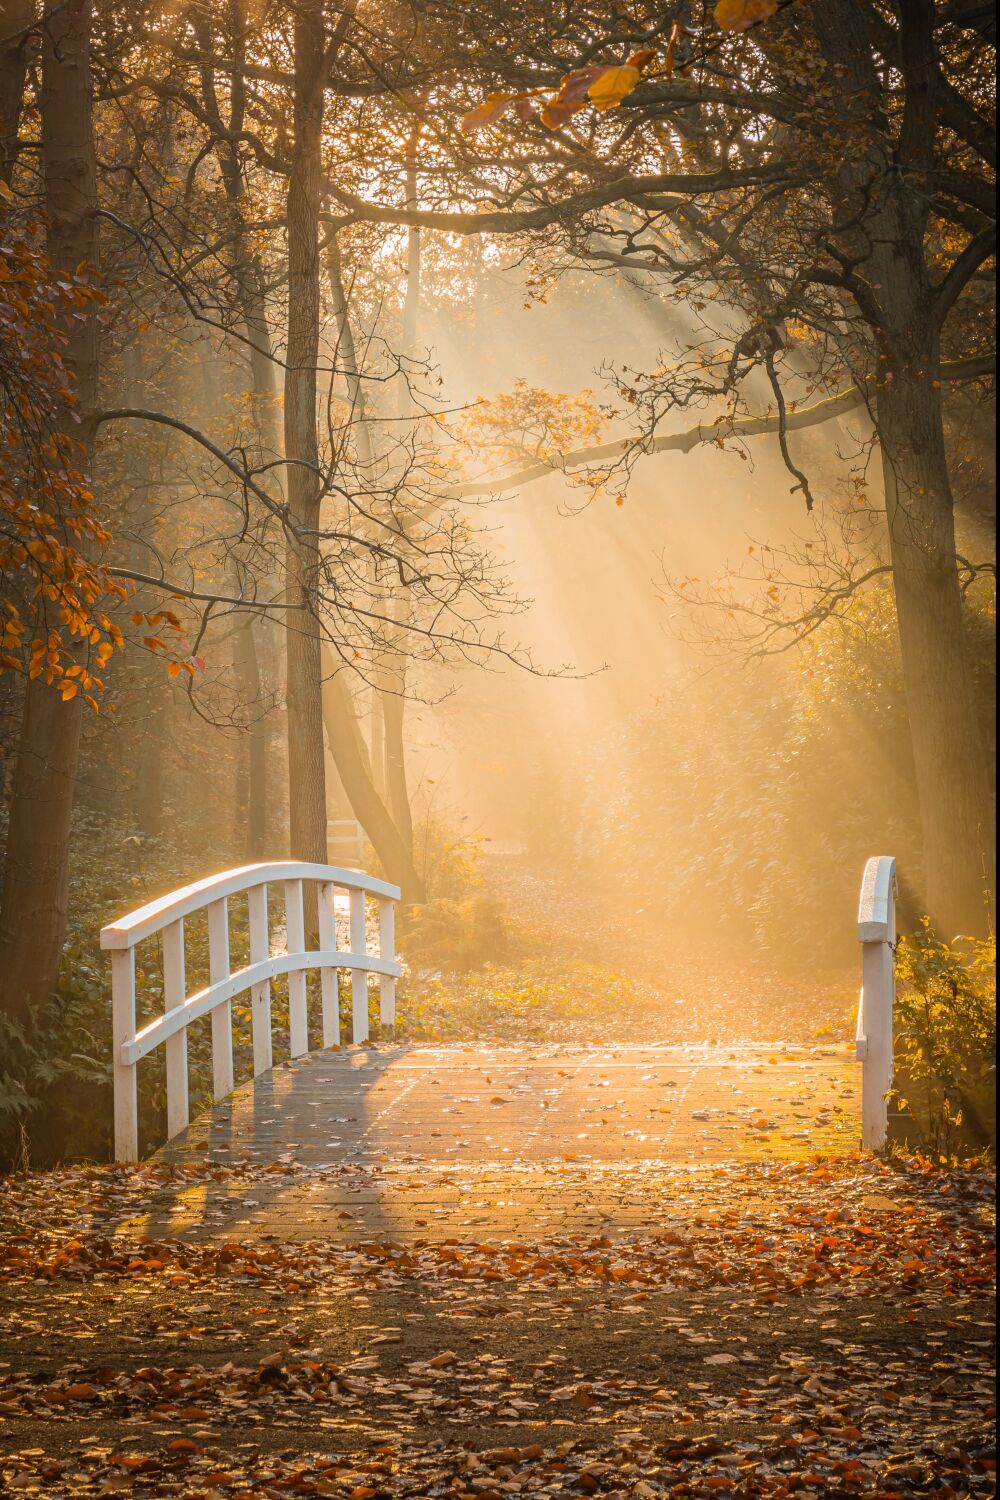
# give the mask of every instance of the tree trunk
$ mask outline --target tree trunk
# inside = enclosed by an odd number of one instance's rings
[[[135,663],[137,704],[132,713],[129,756],[135,767],[131,798],[132,819],[142,835],[153,840],[161,835],[164,822],[165,779],[163,750],[168,732],[170,692],[162,663],[153,654],[139,651]],[[125,533],[130,534],[129,559],[137,571],[147,571],[148,555],[144,539],[152,534],[154,522],[149,452],[135,443],[126,448],[125,475],[128,494]],[[124,404],[136,409],[146,405],[144,345],[138,338],[123,351]],[[158,598],[148,590],[138,589],[131,599],[133,609],[154,612],[158,607]]]
[[[216,148],[225,193],[237,234],[234,251],[233,276],[249,351],[251,407],[263,461],[272,462],[282,457],[281,422],[271,335],[267,320],[263,269],[245,230],[244,199],[246,187],[242,159],[225,134],[214,70],[206,64],[201,70],[203,105],[220,138]],[[259,618],[245,612],[237,625],[241,638],[234,646],[234,665],[249,712],[245,764],[241,771],[246,779],[246,848],[249,858],[263,858],[272,842],[270,826],[273,816],[268,774],[275,716],[263,712],[264,677],[279,678],[282,649],[281,629],[269,617]],[[238,134],[245,126],[246,98],[245,82],[241,71],[246,62],[248,24],[244,0],[230,0],[226,8],[233,73],[227,94],[229,105],[228,132]],[[194,17],[203,51],[209,56],[214,47],[207,11]],[[263,482],[273,491],[280,491],[280,468],[268,469]],[[275,594],[275,580],[267,575],[259,582],[267,599]]]
[[[163,681],[163,664],[153,657],[143,664],[139,680],[142,702],[136,760],[137,764],[132,801],[134,819],[141,835],[156,840],[163,832],[165,803],[164,746],[169,729],[170,701],[169,686]]]
[[[977,712],[965,634],[939,382],[940,324],[948,309],[939,303],[927,257],[936,139],[934,32],[936,9],[931,0],[909,0],[899,7],[899,64],[905,84],[905,107],[890,158],[889,134],[879,122],[884,105],[881,80],[870,40],[868,8],[855,0],[829,0],[813,14],[821,51],[834,69],[845,113],[857,132],[855,148],[844,152],[838,174],[842,191],[837,238],[863,296],[857,301],[871,332],[878,359],[877,428],[882,451],[887,517],[902,664],[921,821],[927,913],[944,936],[984,929],[995,878],[992,790]]]
[[[391,812],[405,846],[412,851],[413,844],[413,827],[405,763],[404,717],[405,709],[405,659],[401,652],[394,652],[390,668],[383,674],[383,681],[392,673],[393,684],[387,683],[381,694],[381,702],[383,717],[386,785]]]
[[[373,783],[380,796],[386,793],[386,766],[384,709],[381,694],[377,686],[373,684],[370,696],[370,759]]]
[[[0,42],[0,182],[10,186],[18,156],[17,142],[31,42],[30,29],[35,16],[35,0],[6,0],[0,21],[3,38]]]
[[[411,853],[387,808],[376,791],[369,768],[365,764],[365,747],[343,672],[328,656],[328,674],[324,702],[327,739],[349,801],[377,854],[388,879],[399,885],[405,902],[422,902],[425,898],[423,884],[416,870]]]
[[[297,9],[294,31],[294,142],[287,200],[288,271],[288,331],[284,423],[290,529],[286,541],[286,598],[290,606],[287,631],[287,691],[290,827],[290,851],[293,859],[326,862],[326,819],[319,605],[321,488],[318,474],[317,411],[317,369],[319,338],[319,276],[318,221],[320,206],[324,41],[320,9],[314,2]]]
[[[896,372],[879,396],[878,411],[896,609],[924,846],[926,911],[944,937],[985,930],[989,923],[996,878],[993,792],[970,669],[957,564],[952,497],[945,453],[940,394],[932,379],[933,365],[922,364]]]
[[[0,920],[0,1009],[23,1018],[55,989],[67,918],[67,876],[70,828],[77,774],[83,707],[81,694],[64,703],[58,691],[38,677],[28,682],[14,778]],[[81,263],[97,264],[96,173],[92,132],[90,54],[91,0],[68,0],[51,11],[44,33],[40,107],[43,173],[48,217],[47,252],[54,271],[73,273]],[[65,359],[75,376],[77,409],[65,414],[64,431],[75,445],[73,463],[85,473],[91,466],[91,437],[85,415],[94,408],[96,389],[97,321],[87,308],[67,323]]]
[[[405,771],[403,729],[405,658],[395,648],[395,627],[390,626],[384,650],[385,662],[375,668],[372,695],[372,716],[369,778],[381,803],[384,780],[389,810],[404,849],[412,853],[412,822]],[[347,380],[349,400],[356,420],[355,439],[361,468],[374,482],[376,451],[351,322],[337,240],[333,236],[328,247],[328,267],[334,314],[339,325],[338,356]],[[414,341],[419,277],[419,231],[410,230],[408,239],[407,290],[404,308],[404,341]],[[373,590],[377,589],[374,559],[368,559]],[[355,813],[367,830],[365,819],[356,808]],[[400,398],[400,407],[409,406],[408,399]]]
[[[391,611],[396,623],[389,627],[382,677],[384,688],[381,695],[383,716],[386,786],[392,815],[405,845],[412,858],[413,840],[413,822],[406,774],[404,726],[407,665],[405,651],[399,644],[405,641],[404,625],[410,614],[409,591],[400,583],[398,597]],[[417,337],[421,289],[421,239],[419,227],[410,226],[407,232],[406,282],[402,323],[402,359],[413,359]],[[406,159],[406,202],[408,207],[418,207],[418,193],[416,164],[420,130],[418,126],[409,140]],[[398,409],[400,417],[416,415],[406,373],[399,382]],[[405,540],[405,526],[400,525],[400,540]]]
[[[248,716],[245,771],[246,801],[245,827],[237,830],[237,846],[242,842],[247,860],[252,861],[265,859],[268,853],[267,754],[267,723],[262,704],[262,686],[253,616],[245,612],[238,622],[233,639],[233,663],[241,700],[247,707]]]

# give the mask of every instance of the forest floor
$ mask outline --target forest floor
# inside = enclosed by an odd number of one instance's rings
[[[439,987],[413,1030],[451,1042],[355,1050],[276,1073],[274,1089],[303,1080],[299,1116],[307,1122],[327,1088],[389,1089],[369,1121],[392,1121],[403,1142],[370,1135],[361,1106],[328,1104],[322,1151],[316,1134],[254,1153],[230,1121],[228,1142],[201,1125],[169,1153],[137,1167],[73,1166],[0,1182],[0,1489],[19,1495],[333,1496],[364,1500],[419,1494],[497,1500],[504,1496],[974,1496],[993,1494],[993,1172],[982,1163],[944,1167],[913,1157],[866,1158],[854,1149],[854,1092],[843,1045],[847,1016],[845,975],[768,986],[746,969],[701,988],[693,975],[610,971],[601,960],[599,914],[593,940],[538,925],[532,966],[494,965],[492,988],[508,985],[498,1022],[486,973]],[[447,1064],[435,1119],[432,1078],[394,1075],[436,1049]],[[545,951],[558,980],[536,975]]]
[[[715,943],[688,942],[683,949],[663,940],[653,915],[634,907],[612,905],[611,894],[584,880],[569,885],[552,875],[525,868],[520,849],[493,849],[486,863],[488,891],[496,895],[505,918],[503,940],[491,957],[464,975],[439,977],[429,969],[404,988],[401,1019],[405,1034],[422,1039],[460,1040],[713,1043],[810,1042],[853,1039],[860,964],[852,942],[845,943],[850,964],[818,963],[811,955],[736,957],[720,932]],[[474,924],[476,909],[472,902],[467,909]]]

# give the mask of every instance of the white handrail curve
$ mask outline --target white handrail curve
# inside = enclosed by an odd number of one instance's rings
[[[896,935],[896,860],[890,856],[875,856],[867,861],[862,880],[858,917],[858,939],[862,946],[862,986],[859,999],[855,1046],[855,1057],[863,1063],[862,1084],[862,1146],[870,1150],[882,1150],[887,1143],[888,1121],[887,1097],[893,1081],[893,1012],[895,988],[894,967]]]
[[[282,861],[250,865],[212,875],[149,903],[101,929],[100,946],[111,953],[115,1147],[116,1161],[138,1160],[138,1062],[162,1043],[166,1056],[168,1140],[189,1124],[187,1026],[206,1015],[212,1018],[213,1097],[224,1098],[234,1087],[231,1001],[236,995],[250,990],[254,1077],[272,1067],[270,980],[288,974],[290,1051],[293,1058],[308,1052],[307,971],[320,970],[323,1047],[340,1042],[339,969],[350,971],[353,1042],[367,1041],[369,1033],[367,975],[379,974],[381,1024],[395,1024],[395,983],[402,971],[395,957],[395,904],[400,900],[400,888],[359,871],[308,862]],[[162,934],[164,1013],[136,1032],[136,944]],[[184,918],[204,909],[208,916],[210,985],[188,996],[185,979]],[[250,963],[234,972],[230,964],[228,898],[245,892],[249,901]],[[271,954],[267,902],[267,884],[281,882],[285,888],[286,952]],[[317,882],[319,948],[305,949],[303,881]],[[335,898],[337,887],[348,891],[350,906],[350,950],[337,948]],[[378,954],[367,953],[366,896],[378,899]]]

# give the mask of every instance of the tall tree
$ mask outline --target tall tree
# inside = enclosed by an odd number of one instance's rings
[[[18,138],[28,65],[33,43],[32,26],[36,11],[36,0],[7,0],[0,15],[0,27],[3,33],[0,37],[0,181],[9,187],[16,165],[19,151]]]
[[[22,1017],[55,989],[67,917],[67,874],[71,819],[77,775],[84,697],[39,671],[28,680],[12,790],[3,891],[0,901],[0,1009]],[[92,15],[90,0],[62,0],[47,7],[43,31],[40,112],[48,261],[56,275],[75,277],[81,267],[97,267],[96,169],[92,123],[91,41]],[[62,334],[65,344],[63,359],[73,377],[73,399],[63,400],[49,462],[67,471],[66,493],[70,493],[69,473],[90,473],[94,433],[90,424],[97,391],[97,307],[85,304],[67,311]],[[71,537],[68,516],[54,517],[55,527]],[[87,644],[79,642],[79,654],[85,657]]]
[[[326,80],[331,62],[320,0],[310,0],[296,8],[293,35],[294,74],[292,150],[286,209],[288,249],[288,323],[285,382],[284,424],[289,525],[286,552],[286,600],[292,606],[287,633],[287,692],[290,830],[290,851],[294,859],[326,862],[326,811],[323,748],[321,646],[319,596],[321,561],[319,536],[322,497],[317,430],[317,369],[319,354],[319,221],[322,174],[322,134]]]

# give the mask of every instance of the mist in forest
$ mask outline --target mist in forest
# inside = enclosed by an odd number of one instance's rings
[[[821,508],[810,517],[772,435],[636,459],[627,485],[598,494],[557,474],[464,506],[471,530],[507,582],[496,630],[513,657],[477,650],[458,660],[412,662],[395,704],[403,717],[404,771],[415,858],[430,906],[461,897],[468,883],[509,911],[523,875],[538,877],[555,922],[579,922],[592,903],[680,956],[717,955],[795,969],[816,959],[853,965],[852,917],[859,871],[872,849],[894,850],[908,872],[920,868],[917,812],[890,598],[876,588],[863,611],[760,655],[711,603],[727,569],[756,569],[764,548],[790,549],[794,570],[810,548],[879,551],[880,480],[868,474],[870,426],[860,412],[790,438],[797,460],[810,470]],[[117,870],[103,889],[88,870],[89,837],[120,829],[118,849],[143,893],[167,889],[223,863],[283,854],[289,834],[282,785],[287,717],[281,666],[273,651],[246,658],[245,617],[220,605],[195,646],[205,665],[195,682],[170,680],[154,654],[136,652],[116,685],[115,713],[86,721],[78,816],[85,832],[70,856],[84,922],[121,894]],[[616,382],[704,338],[705,318],[648,292],[637,278],[576,271],[536,297],[521,267],[496,261],[467,297],[438,294],[434,275],[425,275],[416,324],[414,382],[427,408],[457,420],[519,386],[612,409],[598,438],[619,437],[626,421]],[[166,571],[221,570],[235,593],[241,580],[225,559],[236,510],[226,477],[159,432],[136,454],[122,432],[109,440],[102,467],[133,497],[121,527],[141,563],[151,538]],[[233,373],[203,332],[189,326],[155,364],[124,347],[120,359],[137,404],[173,405],[222,434],[241,426]],[[378,864],[328,750],[326,760],[328,831],[349,830],[347,852],[330,844],[332,860]],[[371,765],[383,756],[370,669],[347,650],[346,672]],[[361,326],[369,347],[400,338],[391,308]],[[490,954],[493,922],[482,941],[465,905],[464,963]],[[258,830],[249,829],[255,754],[270,788]],[[845,539],[831,519],[852,507],[876,524]],[[321,333],[332,366],[343,362],[329,305]],[[715,413],[695,407],[667,419],[680,432]],[[740,596],[766,612],[768,584],[759,579]]]
[[[837,528],[810,516],[771,434],[742,443],[637,458],[626,487],[598,495],[557,474],[464,506],[471,528],[505,579],[505,598],[518,603],[495,627],[512,657],[478,650],[462,661],[412,663],[397,704],[405,719],[405,773],[415,854],[431,903],[456,895],[456,870],[509,905],[522,873],[545,879],[546,900],[565,914],[592,900],[682,955],[716,952],[794,969],[816,957],[850,965],[858,870],[875,847],[902,850],[911,869],[919,862],[915,801],[889,600],[877,595],[867,613],[761,656],[710,606],[717,581],[773,548],[838,547]],[[115,814],[130,830],[124,852],[147,883],[150,840],[163,851],[162,886],[199,876],[220,851],[235,863],[247,846],[248,756],[265,755],[272,792],[258,849],[280,853],[288,836],[281,794],[286,713],[280,671],[243,659],[239,614],[220,610],[205,632],[203,676],[194,685],[167,680],[160,663],[141,658],[119,687],[116,717],[84,726],[92,745],[81,774],[82,816]],[[616,375],[653,366],[703,337],[706,325],[683,303],[665,304],[633,278],[584,272],[564,277],[539,301],[521,268],[497,263],[468,300],[437,296],[429,275],[418,307],[416,383],[428,407],[455,419],[523,385],[610,409],[599,438],[624,431]],[[217,566],[233,515],[224,477],[206,492],[204,467],[193,463],[169,438],[146,448],[143,473],[123,445],[111,443],[107,466],[124,463],[145,534],[162,536],[166,567]],[[174,401],[232,425],[232,373],[195,334],[136,376],[141,395],[164,383]],[[828,512],[851,506],[844,472],[864,475],[871,424],[859,413],[791,438]],[[373,764],[380,754],[370,672],[348,655],[347,676]],[[329,830],[358,827],[333,760],[326,752]],[[668,419],[681,431],[714,413],[692,408]],[[378,858],[363,834],[344,858],[371,863]],[[123,773],[117,748],[135,740],[140,758]],[[337,364],[337,329],[328,311],[322,337]],[[742,596],[767,609],[767,585],[759,582]],[[873,476],[864,499],[874,515],[883,503]],[[467,961],[477,958],[475,931],[462,945]],[[377,317],[364,336],[382,337]],[[385,313],[386,339],[399,335]],[[862,532],[862,550],[879,544]]]
[[[476,668],[424,672],[408,707],[410,782],[423,815],[481,844],[486,871],[512,865],[545,874],[568,907],[581,890],[614,912],[643,916],[651,932],[687,954],[705,947],[797,966],[816,953],[849,963],[851,905],[864,850],[905,838],[899,804],[863,792],[875,764],[895,789],[906,783],[905,745],[888,743],[866,716],[865,689],[822,721],[821,692],[797,647],[763,660],[730,640],[698,603],[669,595],[664,579],[694,579],[704,587],[768,543],[778,547],[815,533],[772,436],[726,451],[712,445],[638,460],[621,504],[609,493],[595,499],[557,474],[485,503],[474,513],[525,608],[507,623],[507,636],[530,656],[531,669],[492,658]],[[516,382],[570,395],[589,387],[597,404],[612,397],[610,370],[648,366],[698,330],[684,306],[670,310],[621,277],[567,277],[543,304],[529,299],[517,270],[497,273],[463,318],[423,307],[420,328],[442,377],[442,405],[458,408],[513,388]],[[797,440],[831,503],[841,502],[834,460],[838,450],[863,456],[864,416]],[[822,735],[822,749],[806,755],[807,786],[785,777],[789,711]],[[883,638],[867,642],[878,674],[895,670]],[[700,414],[679,412],[673,418],[678,431],[694,425]],[[836,891],[817,912],[813,891]],[[847,649],[865,652],[866,642],[854,633]]]

